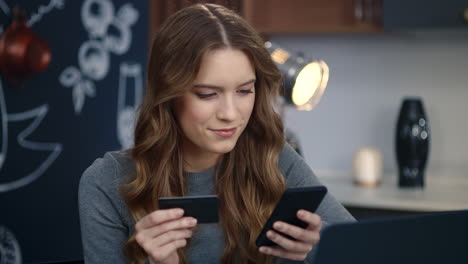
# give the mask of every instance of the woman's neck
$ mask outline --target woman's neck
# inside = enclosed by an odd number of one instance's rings
[[[211,152],[201,151],[197,151],[192,148],[184,148],[183,153],[184,167],[184,171],[189,172],[200,172],[205,171],[215,166],[218,162],[222,156],[222,154],[215,153]]]

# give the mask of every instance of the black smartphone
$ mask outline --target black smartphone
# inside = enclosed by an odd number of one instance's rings
[[[184,216],[189,216],[193,217],[197,219],[197,223],[215,223],[219,221],[218,212],[218,206],[219,204],[217,195],[206,195],[202,196],[197,196],[175,197],[163,197],[159,199],[159,208],[162,209],[183,208],[184,212]]]
[[[277,244],[267,238],[266,232],[273,229],[273,224],[277,221],[281,221],[304,228],[308,225],[306,223],[297,218],[297,214],[298,210],[303,209],[312,212],[316,211],[327,192],[327,188],[324,186],[312,186],[306,187],[290,188],[286,189],[266,223],[263,228],[256,241],[257,247],[264,246],[277,246]],[[289,238],[294,239],[284,234],[281,234]]]

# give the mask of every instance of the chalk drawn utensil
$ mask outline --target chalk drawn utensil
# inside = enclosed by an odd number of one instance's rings
[[[45,15],[52,11],[55,8],[59,9],[63,9],[65,0],[50,0],[49,4],[47,5],[43,5],[39,6],[37,12],[31,15],[30,19],[28,21],[28,26],[32,26],[36,23],[40,21],[43,17]]]
[[[133,139],[136,119],[137,115],[136,110],[142,100],[143,87],[142,84],[142,72],[140,64],[134,64],[121,63],[120,68],[118,100],[117,119],[117,132],[118,138],[123,150],[133,146]]]

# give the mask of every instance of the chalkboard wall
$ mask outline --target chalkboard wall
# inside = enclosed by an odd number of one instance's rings
[[[31,29],[50,44],[52,60],[45,72],[33,76],[18,86],[12,85],[4,76],[0,76],[0,223],[0,263],[33,263],[82,259],[77,198],[78,185],[81,174],[96,158],[100,157],[107,151],[125,148],[132,144],[132,130],[134,123],[134,109],[141,100],[145,73],[148,37],[147,1],[99,0],[69,1],[61,0],[0,0],[0,35],[6,30],[12,21],[13,9],[16,5],[26,12]]]

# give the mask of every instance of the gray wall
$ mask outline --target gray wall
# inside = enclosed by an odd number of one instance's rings
[[[377,147],[383,154],[385,172],[393,172],[396,168],[394,149],[394,135],[399,107],[404,96],[419,96],[423,98],[432,134],[429,164],[429,169],[449,168],[454,169],[468,168],[468,154],[468,31],[439,30],[433,31],[406,32],[373,34],[325,35],[276,35],[270,39],[285,48],[295,51],[302,51],[305,55],[325,60],[330,68],[330,79],[324,95],[318,106],[312,112],[301,112],[289,107],[285,113],[285,125],[295,132],[301,142],[305,158],[313,169],[351,171],[353,154],[356,149],[365,146]]]

